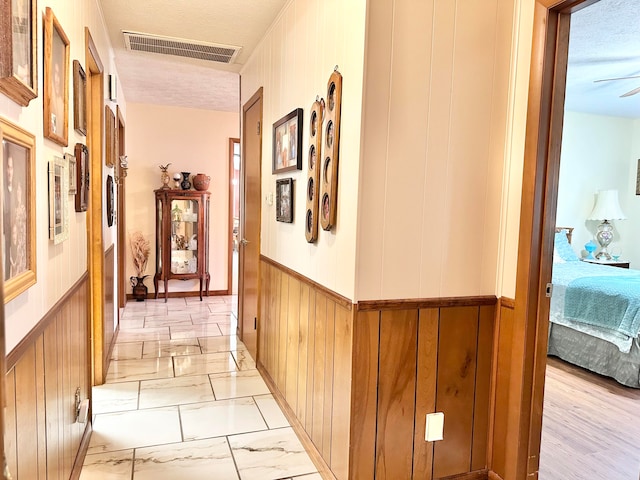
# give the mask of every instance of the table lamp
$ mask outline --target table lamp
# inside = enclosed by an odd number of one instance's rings
[[[587,220],[598,220],[602,222],[598,225],[598,231],[596,235],[596,239],[601,247],[600,252],[596,255],[596,259],[601,260],[611,260],[611,256],[608,251],[608,247],[614,238],[613,227],[609,222],[611,220],[621,220],[626,218],[620,207],[618,199],[618,190],[602,190],[598,192],[595,206]]]

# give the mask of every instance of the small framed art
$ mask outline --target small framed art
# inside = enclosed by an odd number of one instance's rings
[[[75,208],[75,212],[82,212],[87,211],[89,191],[89,181],[90,177],[89,172],[89,166],[88,149],[84,144],[78,143],[75,145],[76,171],[76,185]]]
[[[293,222],[293,178],[277,179],[276,182],[276,220],[282,222],[289,223]]]
[[[68,177],[69,179],[68,186],[69,184],[68,193],[71,194],[76,194],[77,190],[77,184],[76,161],[75,156],[69,153],[65,153],[64,157],[67,162]]]
[[[63,158],[55,157],[49,164],[49,238],[54,241],[54,244],[58,244],[66,240],[69,234],[68,207],[67,197],[68,195],[68,178],[67,165]]]
[[[74,129],[79,133],[85,136],[87,131],[86,112],[86,74],[79,61],[74,59],[73,66],[74,104]]]
[[[35,136],[7,120],[0,118],[0,142],[2,146],[2,168],[0,172],[3,187],[2,192],[2,245],[4,261],[4,302],[7,303],[36,283],[36,229],[35,220],[36,216],[35,173]]]
[[[302,155],[301,151],[302,143],[302,130],[303,110],[299,107],[273,124],[273,154],[272,173],[277,173],[302,169]]]
[[[44,136],[49,139],[63,146],[68,146],[68,114],[69,56],[70,44],[69,40],[50,7],[46,8],[44,31],[45,32],[44,47]]]
[[[17,103],[22,106],[27,106],[31,100],[37,97],[37,16],[37,0],[0,0],[0,11],[4,12],[0,18],[0,69],[0,91]]]

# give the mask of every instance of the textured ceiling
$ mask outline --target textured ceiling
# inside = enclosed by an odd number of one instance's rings
[[[640,118],[640,93],[620,99],[620,95],[640,87],[640,78],[595,83],[596,80],[640,75],[640,0],[602,0],[573,14],[571,20],[565,109],[604,115],[620,116]]]
[[[100,0],[111,41],[115,51],[115,60],[121,85],[127,101],[226,111],[239,111],[239,78],[238,73],[287,1],[280,0]],[[640,94],[624,98],[619,96],[640,86],[640,78],[607,82],[593,82],[599,79],[640,75],[640,0],[602,0],[577,12],[572,15],[567,80],[566,108],[570,110],[617,116],[640,117]],[[139,52],[125,51],[122,30],[242,47],[234,64],[228,65],[179,57]]]
[[[239,111],[239,77],[238,73],[282,8],[288,0],[100,0],[106,24],[115,55],[115,62],[123,92],[128,102],[147,103],[226,111]],[[234,63],[229,65],[180,57],[139,52],[125,51],[123,30],[204,42],[238,46],[242,47]]]

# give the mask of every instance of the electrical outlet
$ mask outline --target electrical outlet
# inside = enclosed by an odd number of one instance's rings
[[[425,441],[431,442],[443,440],[444,416],[444,412],[437,412],[435,413],[431,413],[426,415],[425,437]]]

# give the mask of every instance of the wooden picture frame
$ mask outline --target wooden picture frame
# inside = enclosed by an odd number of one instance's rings
[[[89,155],[88,148],[83,144],[77,143],[74,150],[76,161],[76,184],[75,207],[75,212],[84,212],[88,209],[89,187],[90,174],[89,165]]]
[[[77,182],[76,161],[75,156],[69,153],[65,153],[64,158],[67,163],[68,179],[68,195],[77,194]]]
[[[49,187],[49,239],[54,241],[56,245],[68,239],[69,233],[69,220],[67,196],[68,196],[68,174],[67,165],[63,158],[59,157],[55,157],[49,163],[48,167]]]
[[[322,165],[322,143],[323,121],[324,110],[325,106],[324,99],[317,99],[311,106],[309,117],[309,137],[308,166],[306,192],[305,235],[307,242],[314,243],[318,237],[318,228],[319,202],[318,198],[320,187],[320,169]]]
[[[303,110],[299,107],[283,117],[273,124],[273,148],[272,173],[277,173],[302,169],[302,132]]]
[[[289,223],[293,222],[294,195],[293,188],[293,178],[276,179],[276,220],[282,222]]]
[[[69,40],[50,7],[46,7],[44,26],[45,35],[44,44],[44,137],[64,146],[68,146],[68,120],[69,58],[70,44]]]
[[[2,146],[2,167],[0,174],[2,185],[2,204],[3,214],[1,222],[3,235],[2,252],[4,259],[4,303],[7,303],[36,283],[36,227],[35,160],[36,156],[35,145],[35,135],[0,117],[0,142]]]
[[[115,200],[114,183],[112,175],[107,175],[106,184],[106,196],[107,218],[107,223],[109,227],[113,226],[115,222]]]
[[[0,0],[0,11],[4,12],[0,18],[0,91],[21,106],[28,106],[31,100],[37,97],[38,93],[37,70],[37,0]]]
[[[74,107],[74,130],[86,136],[87,131],[86,108],[86,74],[79,61],[74,59],[73,64]]]
[[[323,151],[320,175],[320,193],[319,197],[320,205],[320,224],[324,231],[332,230],[336,223],[337,213],[338,173],[342,90],[342,76],[336,68],[330,76],[327,86],[327,91],[325,103],[323,135],[322,141]]]
[[[107,167],[114,167],[116,155],[116,142],[115,119],[115,115],[112,109],[107,105],[105,105],[105,140],[106,144],[105,153],[105,163]]]

